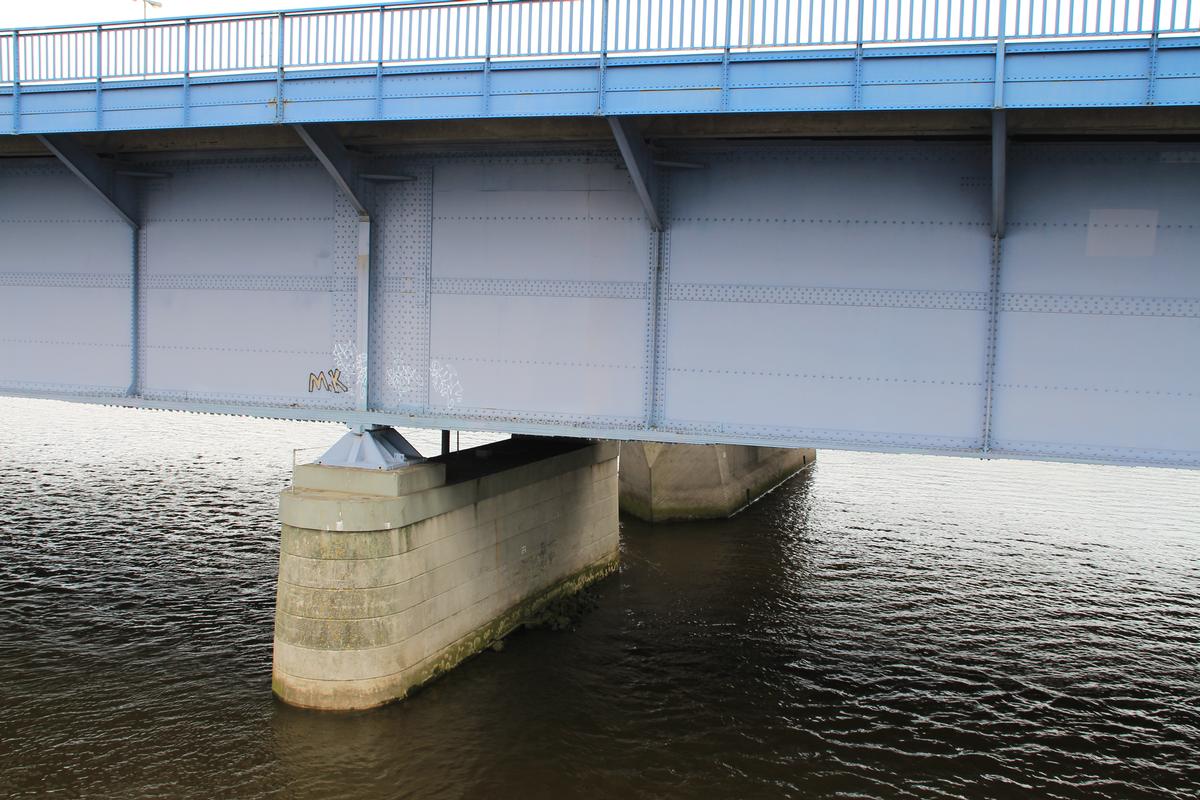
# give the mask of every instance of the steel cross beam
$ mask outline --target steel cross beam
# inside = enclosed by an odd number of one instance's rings
[[[607,118],[621,154],[652,229],[657,232],[662,230],[662,222],[657,206],[657,188],[655,182],[654,161],[648,147],[642,138],[624,118],[611,116]]]
[[[293,128],[350,201],[362,219],[369,220],[370,215],[362,190],[362,177],[353,157],[333,131],[326,126],[308,126],[294,123]]]
[[[140,227],[136,196],[132,183],[127,176],[119,175],[114,165],[106,163],[95,155],[87,151],[69,135],[37,135],[38,140],[65,166],[88,187],[97,193],[112,210],[116,213],[135,231]]]
[[[330,128],[321,126],[311,127],[294,123],[293,128],[325,169],[359,214],[357,256],[355,269],[356,289],[356,337],[354,359],[354,378],[356,389],[356,408],[365,412],[369,405],[370,299],[371,215],[362,189],[364,178],[354,158]]]

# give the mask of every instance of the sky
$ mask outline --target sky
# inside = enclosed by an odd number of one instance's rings
[[[0,29],[46,25],[104,22],[140,19],[143,15],[143,0],[0,0]],[[146,7],[147,17],[175,17],[193,15],[351,5],[365,0],[160,0],[162,8]]]

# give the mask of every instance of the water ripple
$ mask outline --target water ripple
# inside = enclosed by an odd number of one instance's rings
[[[816,468],[733,520],[662,527],[623,522],[623,569],[599,587],[600,607],[571,631],[517,633],[503,653],[486,653],[404,703],[362,714],[328,715],[291,709],[271,700],[269,684],[277,545],[276,493],[286,486],[294,448],[323,448],[340,433],[333,425],[247,420],[0,399],[0,779],[1,794],[12,797],[181,798],[793,797],[798,798],[1196,798],[1200,785],[1200,474],[1175,471],[822,452]],[[437,432],[415,432],[418,448],[436,449]]]

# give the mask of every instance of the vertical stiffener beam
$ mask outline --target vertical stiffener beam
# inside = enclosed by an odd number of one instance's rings
[[[356,409],[363,411],[368,410],[369,401],[370,337],[370,262],[371,216],[362,187],[364,183],[362,174],[354,158],[330,128],[295,124],[293,129],[314,155],[340,190],[344,193],[359,215],[357,252],[355,276],[356,284],[356,334],[355,357]]]
[[[644,140],[625,117],[608,117],[609,123],[636,192],[642,204],[651,230],[653,258],[649,289],[649,312],[647,318],[647,359],[646,372],[647,388],[646,427],[651,430],[658,425],[659,393],[659,361],[661,316],[664,293],[663,248],[665,235],[661,212],[657,169],[651,153]]]
[[[985,377],[984,382],[985,390],[981,444],[981,454],[985,456],[990,452],[992,443],[992,423],[994,404],[994,387],[997,358],[998,324],[1002,243],[1006,227],[1006,196],[1008,139],[1006,111],[995,109],[992,113],[992,126],[991,147],[992,155],[991,262],[988,295],[989,300],[987,326]]]
[[[139,393],[141,367],[139,358],[141,337],[140,322],[140,218],[136,189],[130,176],[119,174],[116,167],[84,149],[70,135],[37,135],[38,140],[70,171],[83,183],[97,194],[109,208],[129,226],[131,238],[131,268],[130,383],[127,393],[133,397]]]
[[[616,117],[607,117],[609,123],[623,159],[652,229],[656,232],[662,231],[662,224],[657,205],[657,188],[655,183],[654,162],[649,150],[642,138],[624,118]]]
[[[992,166],[992,235],[996,238],[1004,238],[1006,223],[1006,198],[1007,152],[1008,141],[1006,111],[995,109],[992,113],[991,144]]]

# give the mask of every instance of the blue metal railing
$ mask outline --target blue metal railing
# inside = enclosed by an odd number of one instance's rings
[[[840,47],[1028,39],[1129,37],[1200,32],[1200,0],[412,0],[376,5],[0,31],[0,85],[140,79],[313,68],[383,66],[407,63],[585,56],[614,56],[685,51],[743,52],[779,48]]]

